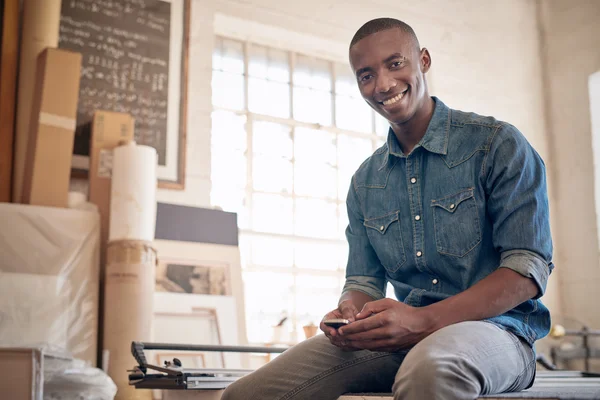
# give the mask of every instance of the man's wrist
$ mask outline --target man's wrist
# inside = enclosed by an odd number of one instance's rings
[[[417,308],[417,309],[421,315],[421,318],[423,322],[423,330],[426,335],[429,335],[446,326],[440,314],[437,309],[433,304],[429,306],[421,307]]]

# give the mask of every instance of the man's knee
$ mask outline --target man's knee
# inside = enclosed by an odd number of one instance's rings
[[[440,349],[417,346],[408,353],[397,374],[394,385],[393,390],[397,398],[415,399],[415,395],[428,395],[433,394],[437,395],[461,388],[461,392],[479,393],[481,388],[479,380],[466,359],[457,354],[436,351]]]
[[[238,400],[246,398],[247,392],[245,396],[244,393],[247,389],[245,389],[245,383],[243,379],[241,379],[234,382],[228,386],[221,396],[220,400]]]

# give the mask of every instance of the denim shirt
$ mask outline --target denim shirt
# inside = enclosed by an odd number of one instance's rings
[[[349,220],[346,235],[349,245],[349,254],[344,291],[354,290],[363,292],[378,300],[385,297],[387,282],[391,282],[398,300],[415,307],[426,306],[464,291],[499,268],[509,268],[534,281],[538,288],[538,295],[501,315],[487,320],[523,338],[529,345],[548,334],[550,326],[550,314],[539,298],[544,294],[548,278],[553,268],[545,167],[542,159],[524,137],[514,126],[493,118],[451,109],[434,96],[435,109],[425,135],[409,155],[404,155],[391,128],[386,143],[362,164],[353,176],[346,202]]]

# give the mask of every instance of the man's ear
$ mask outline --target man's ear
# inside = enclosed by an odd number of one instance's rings
[[[423,48],[420,52],[420,63],[423,74],[424,73],[428,72],[431,66],[431,57],[429,51],[425,48]]]

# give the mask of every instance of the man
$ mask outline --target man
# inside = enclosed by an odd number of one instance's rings
[[[368,104],[391,123],[387,143],[366,160],[354,174],[347,197],[349,257],[345,286],[337,308],[323,318],[345,318],[352,322],[336,330],[320,324],[325,334],[304,341],[228,388],[222,399],[324,399],[334,399],[346,392],[393,392],[394,399],[474,399],[483,394],[517,391],[531,386],[535,373],[534,342],[549,333],[550,314],[540,300],[553,267],[544,163],[516,127],[492,118],[450,109],[441,100],[429,96],[425,76],[432,63],[428,49],[421,49],[414,31],[403,22],[388,18],[371,20],[359,29],[350,44],[350,62],[361,92]],[[386,283],[392,283],[398,302],[385,297]]]

